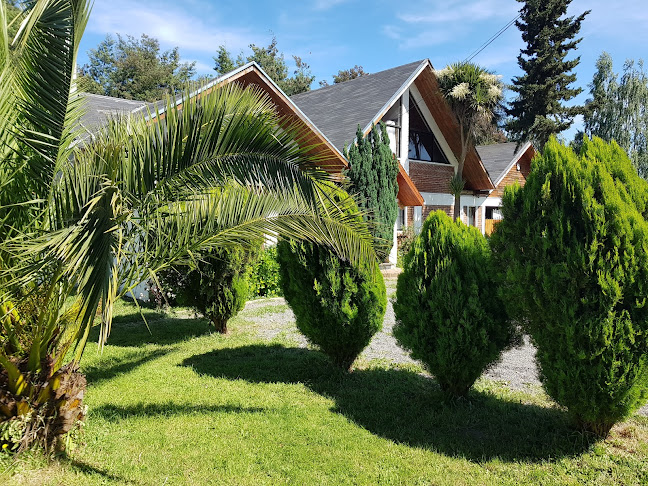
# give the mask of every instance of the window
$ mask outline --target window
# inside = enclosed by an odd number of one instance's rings
[[[446,164],[450,163],[441,149],[437,140],[427,124],[414,100],[410,96],[410,123],[409,146],[409,152],[408,157],[413,160],[432,162]]]
[[[503,219],[502,213],[501,212],[501,208],[495,207],[486,207],[486,212],[485,219],[499,220]]]
[[[405,223],[405,208],[399,208],[397,220],[397,225],[396,227],[397,231],[402,231]]]

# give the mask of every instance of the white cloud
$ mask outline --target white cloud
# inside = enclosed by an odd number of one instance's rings
[[[163,46],[178,46],[181,51],[188,50],[195,52],[215,53],[219,45],[225,44],[229,50],[235,53],[247,47],[256,37],[249,28],[234,28],[201,16],[201,11],[198,7],[191,13],[173,6],[160,4],[152,5],[135,4],[126,0],[116,0],[109,2],[96,2],[88,26],[89,31],[102,34],[113,33],[127,34],[139,37],[143,32],[158,39]]]

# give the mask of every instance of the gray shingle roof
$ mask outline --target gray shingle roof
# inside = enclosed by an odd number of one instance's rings
[[[111,117],[132,112],[138,109],[145,109],[149,105],[154,111],[154,104],[141,101],[123,99],[87,93],[80,93],[85,102],[84,105],[85,114],[81,117],[81,123],[86,130],[91,133],[97,132],[99,128],[105,124]]]
[[[515,157],[519,152],[516,150],[517,142],[509,142],[505,143],[500,143],[489,145],[483,145],[475,147],[493,183],[496,183],[504,174]],[[518,148],[523,148],[523,145]]]
[[[309,119],[319,128],[335,147],[341,149],[354,139],[358,123],[363,128],[367,126],[385,105],[399,90],[424,61],[417,61],[408,64],[351,80],[346,82],[295,95],[290,98]]]

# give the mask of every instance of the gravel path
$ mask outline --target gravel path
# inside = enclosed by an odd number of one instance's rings
[[[242,318],[253,320],[257,327],[257,334],[265,340],[271,340],[279,336],[286,337],[296,342],[301,347],[307,347],[307,340],[296,330],[293,312],[287,307],[283,298],[259,300],[249,302],[241,314]],[[534,360],[536,350],[526,337],[525,342],[520,346],[504,353],[501,362],[485,373],[485,377],[496,381],[506,383],[511,389],[526,389],[531,386],[539,386],[540,382]],[[409,356],[397,343],[392,333],[395,318],[390,297],[382,331],[375,335],[372,341],[359,358],[369,360],[376,359],[399,363],[416,363]],[[387,281],[387,294],[391,297],[395,289],[395,282]],[[640,410],[639,414],[648,416],[648,404]],[[272,311],[276,306],[276,312]]]

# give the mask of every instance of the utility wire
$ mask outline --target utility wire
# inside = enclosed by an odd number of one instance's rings
[[[480,53],[500,36],[513,25],[514,25],[517,20],[522,16],[519,13],[516,17],[509,22],[496,33],[492,36],[483,44],[467,58],[463,62],[465,63],[469,62]]]

